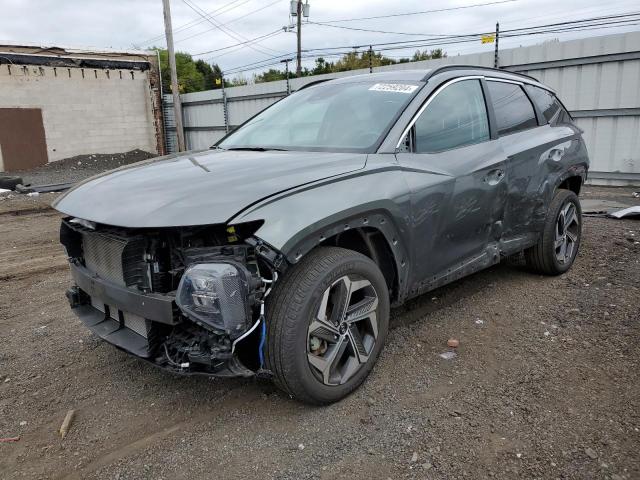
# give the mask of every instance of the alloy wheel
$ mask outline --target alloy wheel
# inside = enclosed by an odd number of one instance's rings
[[[378,335],[378,325],[377,321],[378,297],[374,288],[369,280],[351,275],[345,275],[337,280],[324,291],[318,310],[309,325],[307,339],[307,357],[312,371],[318,380],[327,385],[340,385],[352,378],[367,362],[374,349]]]
[[[571,202],[567,202],[562,208],[557,219],[554,244],[556,258],[561,265],[572,261],[574,253],[576,249],[580,230],[579,218],[577,212],[576,206]]]

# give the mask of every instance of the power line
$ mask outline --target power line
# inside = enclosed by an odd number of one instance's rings
[[[257,40],[264,39],[268,38],[277,34],[283,33],[282,27],[272,32],[250,39],[247,39],[246,41],[220,48],[202,52],[191,54],[193,57],[198,56],[206,55],[208,54],[226,50],[239,46],[249,46],[246,44],[256,42]]]
[[[243,15],[237,17],[233,19],[220,24],[221,26],[225,26],[252,15],[283,1],[284,0],[276,0],[258,9],[253,10]],[[186,37],[183,37],[175,42],[178,43],[195,37],[200,36],[218,28],[215,25],[214,27],[201,31]]]
[[[214,16],[218,16],[224,14],[252,0],[233,0],[220,7],[207,13],[210,15],[217,14]],[[175,28],[174,30],[174,34],[183,31],[187,30],[196,26],[206,21],[201,18],[197,19],[192,21]],[[161,34],[144,41],[138,44],[140,45],[144,45],[156,42],[157,41],[161,40],[166,36],[163,34]],[[224,11],[220,11],[228,7],[233,7]],[[234,4],[238,4],[234,6]]]
[[[340,29],[355,31],[369,32],[374,33],[389,34],[393,34],[407,36],[423,36],[444,37],[449,35],[439,34],[415,33],[402,32],[386,31],[380,30],[351,27],[339,25],[334,25],[329,23],[308,21],[307,23],[309,24]]]
[[[366,20],[389,18],[395,17],[406,16],[419,15],[423,14],[457,10],[479,7],[495,5],[514,2],[520,0],[502,0],[498,1],[484,3],[468,5],[421,11],[401,13],[377,16],[353,18],[333,20],[327,20],[321,23],[333,23],[348,22]]]
[[[504,31],[504,37],[515,37],[551,33],[558,33],[591,29],[612,28],[626,26],[620,22],[631,22],[638,21],[638,19],[631,19],[596,23],[589,23],[595,19],[585,19],[573,21],[514,29]],[[388,42],[373,44],[381,47],[377,51],[388,51],[430,46],[437,46],[473,42],[477,41],[483,33],[469,35],[470,38],[462,38],[458,36],[451,36],[445,39],[429,39],[409,41]],[[305,50],[304,58],[341,56],[353,52],[353,48],[361,48],[353,45],[312,49]],[[266,59],[262,61],[228,69],[229,74],[248,70],[238,70],[241,68],[250,67],[254,69],[277,64],[275,63],[263,64],[270,59]],[[622,15],[610,16],[615,17],[639,15],[635,13]],[[539,30],[551,26],[557,27],[565,25],[559,28]],[[279,58],[290,54],[287,54],[272,58]],[[330,50],[343,50],[331,53]],[[581,22],[586,25],[574,25]],[[631,26],[636,23],[627,23]],[[523,30],[533,30],[527,32]]]
[[[240,42],[250,40],[228,27],[223,26],[212,18],[207,15],[206,12],[196,5],[190,0],[182,0],[186,5],[198,14],[204,18],[221,31],[235,40]],[[262,49],[250,44],[247,44],[248,47],[256,51],[265,55],[272,55]],[[277,53],[278,52],[265,46],[265,49],[271,50]]]
[[[640,15],[640,12],[633,12],[628,14],[594,17],[586,19],[563,22],[549,24],[515,29],[504,30],[505,33],[510,32],[516,32],[535,29],[544,28],[580,23],[590,22],[598,20],[607,20],[639,15]],[[390,42],[380,42],[376,43],[366,42],[367,45],[378,46],[396,45],[405,44],[410,47],[415,43],[434,40],[431,38],[424,38],[426,39],[406,40],[402,40]],[[463,35],[449,35],[439,38],[440,40],[450,38],[464,38],[473,37],[474,39],[490,32],[484,31],[471,34]],[[340,46],[338,47],[329,47],[313,49],[306,49],[305,52],[310,52],[320,50],[331,50],[338,49],[360,47],[358,46]]]
[[[634,18],[620,19],[624,17],[638,16],[640,13],[630,13],[626,14],[615,15],[563,22],[508,30],[504,30],[500,37],[518,37],[545,34],[620,27],[630,25],[636,25],[640,22],[640,18]],[[463,43],[476,42],[484,32],[465,36],[450,36],[445,38],[390,42],[371,43],[371,45],[379,46],[378,52],[410,49],[422,47],[440,46]],[[303,58],[332,57],[340,57],[346,54],[353,53],[353,48],[361,48],[361,46],[339,46],[304,50]],[[291,54],[282,55],[225,70],[229,75],[280,64],[280,59]],[[599,20],[609,20],[597,22]],[[617,18],[621,20],[612,20]]]
[[[246,47],[244,45],[240,45],[223,53],[218,54],[205,58],[204,61],[208,63],[215,60],[217,63],[220,58],[230,54],[236,53]],[[284,33],[283,31],[279,31],[271,36],[257,41],[254,43],[261,43],[261,42],[279,34]],[[274,57],[269,57],[272,58]]]

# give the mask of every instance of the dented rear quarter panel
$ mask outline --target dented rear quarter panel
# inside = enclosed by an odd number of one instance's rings
[[[542,229],[546,218],[546,214],[556,188],[569,176],[580,176],[584,181],[588,167],[588,157],[580,129],[570,124],[551,125],[547,124],[533,129],[501,137],[500,141],[507,158],[507,176],[508,192],[506,202],[504,223],[505,229],[504,234],[506,238],[536,233]]]

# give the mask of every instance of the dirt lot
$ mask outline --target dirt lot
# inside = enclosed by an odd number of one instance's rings
[[[339,404],[316,409],[293,402],[266,383],[250,380],[229,381],[178,377],[159,371],[95,339],[70,312],[63,294],[69,283],[63,252],[57,241],[58,215],[46,205],[54,197],[0,199],[0,437],[21,436],[17,443],[0,443],[0,478],[109,479],[274,478],[282,479],[389,478],[640,478],[640,221],[585,218],[583,244],[575,267],[565,276],[550,278],[533,275],[513,266],[501,265],[421,297],[394,314],[394,325],[380,362],[362,388]],[[627,189],[589,188],[586,196],[638,202]],[[65,441],[56,433],[68,409],[77,409],[77,416]],[[461,340],[454,360],[440,358],[450,336]]]

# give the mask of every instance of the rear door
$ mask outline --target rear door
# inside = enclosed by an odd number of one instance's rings
[[[550,194],[555,187],[554,174],[558,175],[563,168],[562,156],[573,146],[569,138],[574,131],[568,129],[555,130],[550,128],[547,117],[552,118],[557,114],[558,109],[553,107],[553,99],[549,99],[551,104],[537,108],[532,99],[533,88],[542,92],[542,89],[511,80],[487,78],[488,95],[494,111],[497,131],[501,145],[507,157],[506,169],[509,182],[504,215],[504,229],[501,247],[505,254],[516,252],[534,243],[544,223]]]
[[[425,290],[453,280],[497,261],[496,249],[490,249],[489,245],[501,233],[495,230],[502,216],[502,204],[506,193],[505,170],[505,156],[498,141],[491,138],[488,115],[481,78],[467,78],[451,80],[429,97],[407,135],[403,150],[397,155],[411,192],[411,212],[413,256],[412,279],[418,290]]]

